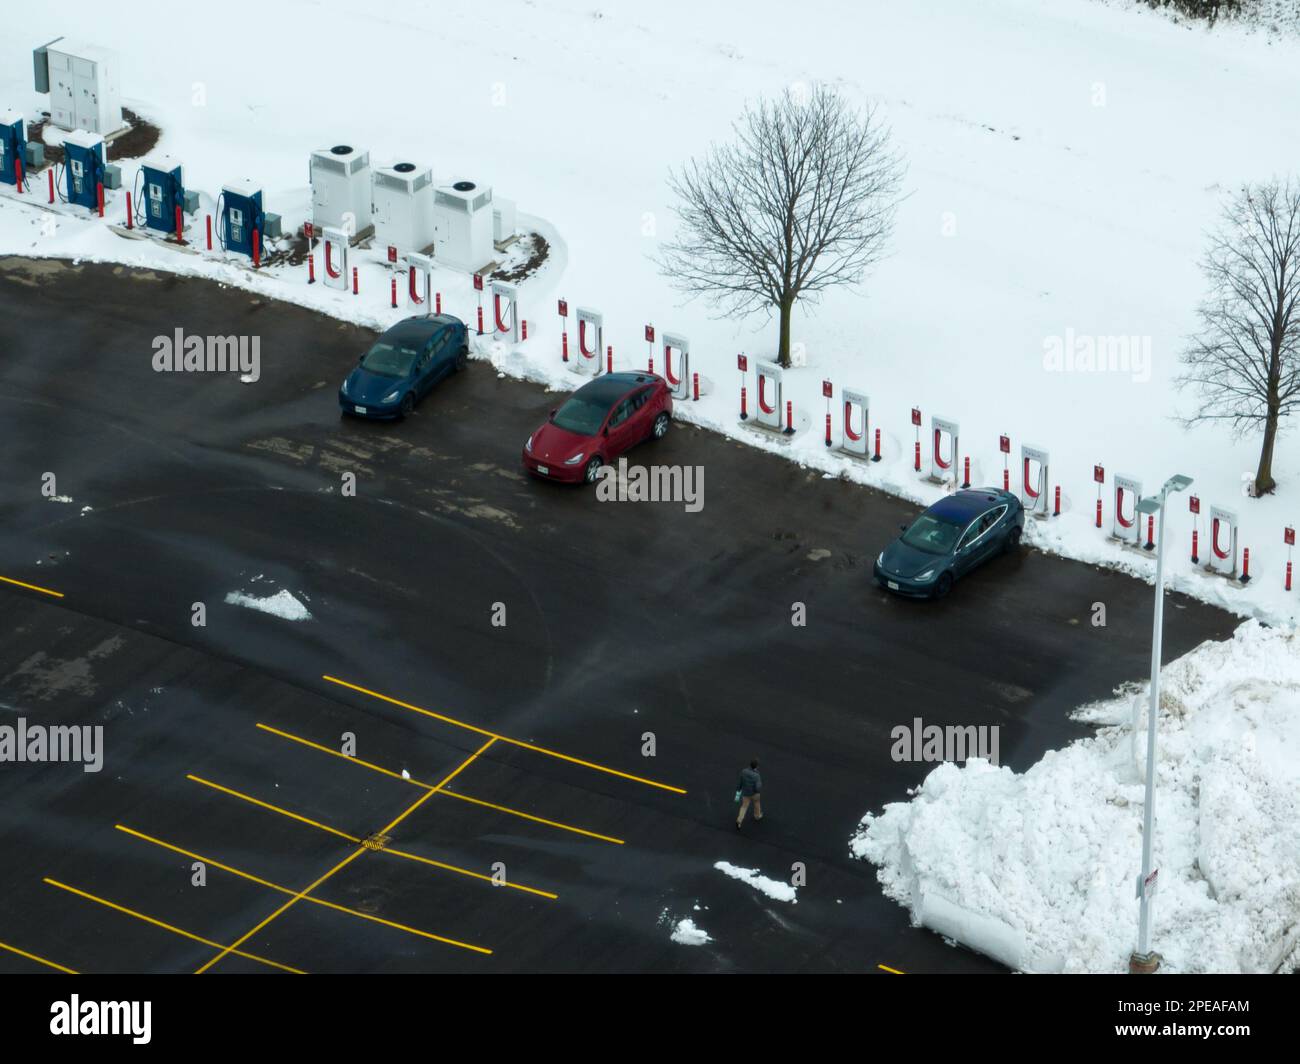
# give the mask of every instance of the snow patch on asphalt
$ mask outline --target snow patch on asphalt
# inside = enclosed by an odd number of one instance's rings
[[[677,923],[671,935],[671,940],[680,944],[692,946],[701,946],[713,941],[707,932],[696,926],[690,918],[684,918]]]
[[[978,760],[940,765],[928,775],[909,802],[888,804],[879,815],[867,814],[849,845],[853,854],[875,864],[884,892],[911,911],[912,920],[1024,971],[1123,972],[1137,936],[1138,910],[1135,886],[1141,863],[1147,693],[1145,687],[1133,687],[1074,715],[1101,730],[1045,757],[1022,774]],[[1300,633],[1249,621],[1228,642],[1204,644],[1163,669],[1157,754],[1155,863],[1160,875],[1153,905],[1153,943],[1169,972],[1293,972],[1300,964]]]
[[[746,883],[755,889],[773,899],[791,903],[797,903],[797,891],[790,884],[761,875],[757,869],[742,868],[725,861],[717,861],[713,867],[728,876]]]
[[[286,590],[282,590],[272,595],[261,598],[240,592],[229,592],[224,599],[227,604],[242,606],[292,621],[303,621],[312,619],[312,615],[305,605]]]

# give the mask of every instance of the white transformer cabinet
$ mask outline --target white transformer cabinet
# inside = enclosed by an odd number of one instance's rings
[[[468,180],[458,180],[436,189],[434,209],[437,232],[436,258],[441,265],[468,271],[476,271],[494,260],[494,229],[492,189]]]
[[[310,160],[310,181],[312,188],[312,220],[316,228],[329,227],[344,230],[354,239],[369,232],[372,227],[372,180],[368,152],[355,149],[347,144],[313,151]]]
[[[373,171],[373,213],[376,245],[396,247],[400,253],[425,253],[434,247],[436,239],[434,216],[434,187],[431,169],[400,161],[392,166],[378,167]]]
[[[41,91],[43,75],[50,95],[50,120],[53,125],[66,130],[82,130],[106,137],[124,127],[120,98],[118,54],[113,50],[60,38],[37,50],[37,90]]]

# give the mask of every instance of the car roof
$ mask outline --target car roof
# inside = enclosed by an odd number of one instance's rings
[[[383,337],[392,340],[417,340],[429,337],[440,328],[458,322],[455,318],[449,315],[430,315],[410,317],[399,322],[383,332]]]
[[[633,372],[622,371],[614,373],[604,374],[582,386],[575,394],[597,402],[613,403],[641,385],[652,383],[660,379],[657,375],[646,372]]]
[[[1002,501],[998,494],[985,490],[961,490],[940,500],[927,509],[926,513],[941,519],[957,523],[962,523],[970,520],[986,511],[992,506]]]

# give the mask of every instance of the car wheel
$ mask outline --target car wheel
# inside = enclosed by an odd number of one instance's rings
[[[413,411],[415,403],[413,393],[409,391],[403,396],[399,406],[399,417],[403,419],[407,418]]]
[[[953,578],[951,573],[946,572],[941,574],[936,583],[934,590],[934,598],[941,599],[947,596],[953,585]]]
[[[670,418],[668,413],[665,411],[658,414],[653,423],[652,430],[652,435],[655,440],[662,439],[666,434],[668,430],[670,422]]]
[[[1019,549],[1022,535],[1022,528],[1016,527],[1011,530],[1006,540],[1005,549],[1005,553],[1013,553]]]
[[[587,484],[595,483],[598,479],[602,461],[599,456],[593,456],[587,463],[584,470],[584,479]]]
[[[461,372],[467,367],[468,361],[468,346],[461,349],[456,358],[454,368],[456,372]]]

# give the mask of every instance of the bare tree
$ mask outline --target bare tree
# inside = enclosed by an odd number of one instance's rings
[[[891,228],[904,166],[891,148],[889,131],[876,117],[874,107],[859,111],[831,89],[816,85],[749,106],[734,127],[734,143],[713,146],[705,159],[691,161],[668,180],[680,203],[673,209],[681,224],[680,235],[662,249],[658,265],[677,288],[691,296],[704,295],[728,316],[741,316],[758,309],[780,313],[779,363],[789,367],[791,317],[796,300],[813,298],[830,287],[858,283],[866,269],[882,256]]]
[[[1219,229],[1213,234],[1202,267],[1210,283],[1210,293],[1197,308],[1202,330],[1184,353],[1180,385],[1194,387],[1200,394],[1200,404],[1187,423],[1228,421],[1239,436],[1262,428],[1263,441],[1255,482],[1256,495],[1271,493],[1277,487],[1273,475],[1274,446],[1281,422],[1300,406],[1300,184],[1289,181],[1246,186],[1226,205]]]

